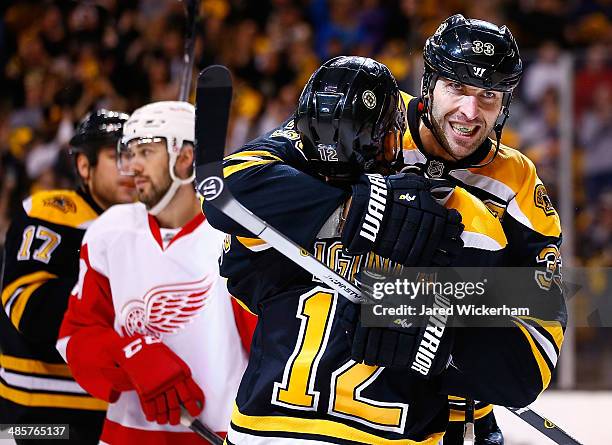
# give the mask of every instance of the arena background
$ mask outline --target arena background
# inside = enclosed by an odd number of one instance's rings
[[[235,92],[227,151],[273,127],[290,114],[310,73],[323,61],[340,54],[371,56],[387,64],[406,92],[417,94],[422,71],[421,52],[425,39],[443,19],[455,12],[509,26],[518,41],[526,68],[511,108],[511,117],[504,131],[503,142],[519,149],[533,160],[563,221],[563,266],[586,268],[588,279],[568,302],[571,320],[591,320],[587,323],[570,323],[554,383],[533,406],[587,444],[612,443],[609,418],[612,409],[612,323],[588,318],[604,299],[610,302],[612,254],[612,3],[608,0],[489,0],[481,2],[454,0],[266,0],[262,1],[202,0],[196,42],[195,72],[212,63],[226,64],[234,74]],[[149,0],[45,1],[24,0],[0,4],[0,249],[13,212],[24,197],[37,190],[73,186],[74,180],[67,144],[79,119],[94,106],[129,111],[151,101],[177,99],[182,66],[185,20],[183,4],[177,0]],[[503,409],[496,410],[509,445],[547,444],[552,443]]]

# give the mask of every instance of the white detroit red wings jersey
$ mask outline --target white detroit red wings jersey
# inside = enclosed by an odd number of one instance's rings
[[[248,359],[241,340],[242,315],[236,315],[224,279],[219,276],[218,258],[221,252],[224,234],[211,227],[202,214],[190,221],[169,241],[164,242],[156,220],[146,212],[143,204],[115,205],[104,213],[87,231],[83,241],[79,279],[62,327],[58,347],[70,365],[78,382],[96,396],[113,401],[111,386],[94,372],[80,373],[79,368],[84,371],[100,359],[99,368],[105,364],[101,354],[89,357],[97,348],[71,347],[70,341],[81,330],[90,329],[92,346],[96,341],[96,328],[105,323],[123,337],[138,334],[157,336],[190,366],[194,380],[203,390],[207,401],[199,419],[214,431],[227,431],[234,398]],[[193,433],[183,426],[161,425],[146,421],[136,391],[125,391],[109,406],[102,442],[123,443],[127,440],[163,443],[188,443]],[[146,431],[163,432],[154,439]],[[165,433],[189,433],[185,436]],[[151,366],[165,366],[162,362]]]

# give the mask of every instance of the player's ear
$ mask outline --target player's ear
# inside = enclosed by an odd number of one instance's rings
[[[188,178],[192,174],[194,162],[195,153],[194,152],[194,145],[189,142],[185,142],[177,158],[176,163],[176,171],[181,178]]]
[[[84,184],[88,184],[90,176],[90,163],[88,157],[83,153],[76,153],[76,157],[75,160],[77,173],[82,180]]]

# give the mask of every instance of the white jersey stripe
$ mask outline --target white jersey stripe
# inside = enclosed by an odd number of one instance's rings
[[[481,233],[465,231],[461,233],[461,238],[464,242],[464,247],[468,247],[492,251],[497,251],[503,248],[497,241],[490,237]]]
[[[506,202],[511,201],[517,193],[508,186],[502,182],[484,175],[477,174],[465,169],[454,170],[449,173],[452,176],[466,184],[486,191]]]
[[[514,317],[514,319],[527,329],[531,336],[541,345],[549,359],[555,368],[558,359],[557,354],[553,345],[550,341],[539,332],[538,333],[537,329],[518,317]]]
[[[29,390],[37,390],[72,393],[82,395],[87,395],[88,393],[84,390],[74,381],[57,379],[58,378],[37,377],[19,374],[8,371],[4,368],[0,368],[0,377],[7,383],[13,386]]]

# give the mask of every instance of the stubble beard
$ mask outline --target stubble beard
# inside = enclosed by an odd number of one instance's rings
[[[470,147],[468,151],[464,151],[458,154],[457,150],[453,149],[448,139],[443,127],[445,121],[444,116],[437,117],[433,109],[430,114],[430,118],[433,128],[433,132],[443,149],[454,159],[458,161],[470,155],[475,152],[477,148],[481,146],[488,136],[489,132],[480,130],[482,134],[478,140]]]
[[[137,191],[137,196],[139,201],[145,204],[145,205],[148,210],[154,207],[163,197],[169,188],[172,182],[168,174],[164,179],[162,185],[155,184],[151,178],[149,178],[150,191],[136,189]]]

